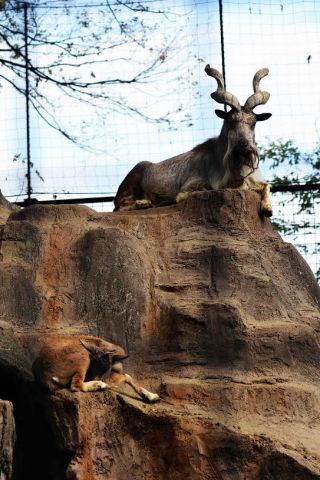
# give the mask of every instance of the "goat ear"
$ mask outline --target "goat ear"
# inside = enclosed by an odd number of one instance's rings
[[[216,115],[220,118],[225,119],[227,118],[228,113],[222,110],[216,109],[215,111]]]
[[[268,119],[273,115],[270,113],[264,113],[260,114],[255,114],[256,118],[256,121],[263,121]]]

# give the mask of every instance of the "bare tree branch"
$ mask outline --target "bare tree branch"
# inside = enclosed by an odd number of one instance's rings
[[[168,113],[153,117],[134,104],[134,95],[130,97],[128,89],[138,85],[145,86],[152,83],[153,79],[168,71],[161,66],[169,52],[172,58],[175,54],[176,32],[158,45],[159,40],[152,42],[153,34],[157,33],[157,23],[171,13],[153,9],[141,2],[129,0],[106,0],[101,7],[96,9],[80,8],[80,4],[60,0],[56,2],[52,0],[34,0],[30,2],[28,32],[24,31],[23,15],[24,1],[8,0],[2,4],[0,0],[0,79],[8,83],[21,95],[26,95],[24,82],[26,65],[29,73],[31,105],[43,121],[73,143],[85,146],[85,141],[81,140],[79,135],[72,133],[63,118],[58,120],[59,105],[63,96],[73,102],[85,105],[103,119],[113,110],[125,114],[138,116],[149,122],[169,122]],[[51,17],[53,9],[64,20],[61,24]],[[120,95],[115,86],[124,86],[126,93]],[[29,58],[25,58],[25,38],[28,44]]]

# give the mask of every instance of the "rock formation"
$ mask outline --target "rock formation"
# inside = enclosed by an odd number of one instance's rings
[[[205,480],[312,480],[320,478],[319,338],[320,334],[319,289],[309,268],[293,246],[283,241],[269,221],[259,216],[259,196],[253,192],[225,191],[194,193],[185,203],[170,207],[114,214],[98,213],[84,206],[34,206],[11,212],[1,205],[0,318],[0,392],[1,472],[7,480],[13,464],[13,480],[55,480]],[[64,390],[50,396],[34,384],[31,368],[42,335],[51,333],[92,334],[122,345],[130,354],[126,370],[161,395],[161,403],[145,405],[123,386],[121,392],[74,393]],[[13,407],[17,439],[14,443]]]

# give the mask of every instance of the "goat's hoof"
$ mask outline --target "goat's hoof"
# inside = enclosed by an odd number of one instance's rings
[[[264,217],[268,217],[269,218],[273,215],[273,211],[269,209],[262,208],[261,211],[261,212]]]
[[[186,200],[190,195],[191,192],[179,192],[176,197],[176,202],[177,204],[182,202]]]
[[[151,208],[152,206],[152,204],[150,200],[143,199],[141,200],[136,200],[135,204],[135,208],[138,209],[144,209]]]

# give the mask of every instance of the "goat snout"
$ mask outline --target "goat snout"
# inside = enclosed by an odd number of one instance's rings
[[[246,139],[240,139],[235,148],[235,151],[243,155],[252,153],[253,151],[253,147],[251,143]]]
[[[240,138],[238,143],[239,145],[239,147],[247,147],[249,144],[248,140],[244,138]]]
[[[254,155],[255,151],[248,143],[246,146],[241,146],[243,147],[237,146],[233,151],[233,157],[239,158],[250,158]]]

